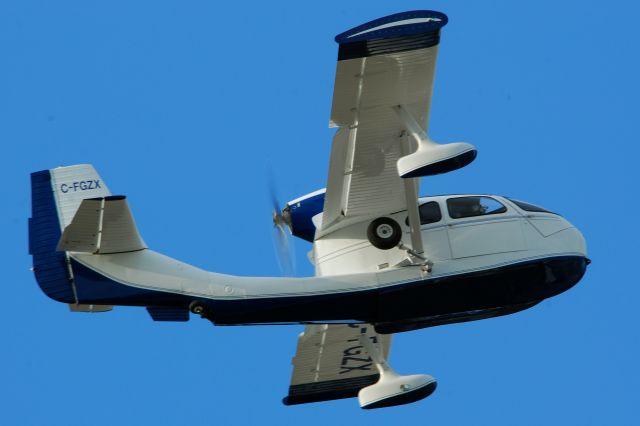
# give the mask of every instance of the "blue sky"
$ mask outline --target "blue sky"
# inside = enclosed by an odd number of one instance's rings
[[[410,422],[438,425],[636,424],[640,399],[637,256],[637,133],[639,84],[637,8],[632,2],[393,1],[254,2],[166,1],[6,1],[0,3],[0,140],[5,154],[1,177],[4,290],[0,321],[0,423],[4,425],[223,424],[328,424]],[[26,221],[30,213],[29,172],[83,162],[93,163],[114,194],[126,194],[143,236],[151,248],[206,269],[235,274],[279,275],[272,247],[265,164],[273,165],[282,201],[325,187],[332,130],[327,128],[337,53],[334,35],[371,19],[411,9],[436,9],[447,13],[451,22],[443,29],[431,117],[430,136],[439,141],[467,140],[478,147],[478,159],[466,169],[422,181],[421,194],[490,193],[514,196],[560,212],[584,232],[593,262],[580,285],[523,313],[495,319],[397,334],[390,359],[400,373],[430,373],[439,379],[439,389],[424,402],[385,410],[361,411],[355,399],[293,407],[283,407],[299,326],[216,328],[196,317],[187,323],[154,323],[143,308],[118,308],[107,314],[75,314],[41,294],[29,269]],[[298,275],[313,274],[306,259],[307,242],[296,242]]]

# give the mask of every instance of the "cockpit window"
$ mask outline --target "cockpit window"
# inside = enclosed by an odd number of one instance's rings
[[[430,201],[432,202],[427,202],[420,205],[419,208],[420,221],[421,225],[429,224],[433,223],[438,222],[442,219],[442,216],[439,204],[434,201]],[[409,221],[407,217],[405,222],[409,227]]]
[[[540,212],[547,213],[556,214],[541,207],[536,205],[521,201],[510,198],[506,198],[512,202],[521,209],[525,211],[532,212]]]
[[[503,213],[507,211],[506,207],[495,199],[487,197],[473,196],[475,197],[466,197],[448,198],[447,203],[448,211],[451,218],[455,219],[486,215]]]

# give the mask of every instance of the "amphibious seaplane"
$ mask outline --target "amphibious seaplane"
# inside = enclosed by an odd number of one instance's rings
[[[476,147],[464,142],[438,144],[429,138],[427,130],[437,52],[442,28],[447,24],[447,16],[437,11],[412,11],[384,17],[348,30],[335,38],[339,46],[330,126],[337,128],[331,150],[327,188],[299,197],[274,213],[275,226],[313,244],[309,257],[315,267],[314,277],[240,277],[205,271],[149,249],[139,233],[124,196],[113,195],[91,165],[75,165],[32,173],[32,216],[29,220],[29,248],[38,285],[51,299],[68,304],[73,312],[103,312],[117,305],[145,307],[154,321],[187,321],[193,312],[217,325],[304,324],[304,331],[298,338],[290,387],[284,403],[290,405],[358,396],[361,408],[376,408],[415,402],[433,393],[437,381],[430,375],[399,375],[387,362],[393,333],[511,314],[531,307],[574,286],[581,279],[589,262],[583,235],[562,216],[533,204],[500,196],[482,194],[418,197],[419,178],[446,173],[466,166],[476,158]]]

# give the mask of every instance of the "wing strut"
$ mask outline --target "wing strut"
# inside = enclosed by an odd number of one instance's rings
[[[422,254],[424,252],[420,226],[421,226],[420,222],[418,202],[418,194],[417,185],[419,182],[419,178],[404,178],[404,185],[407,210],[410,229],[412,249],[418,254]],[[411,151],[411,143],[409,139],[406,135],[400,136],[405,140],[401,142],[403,156],[404,155],[408,155]]]
[[[404,178],[404,184],[409,223],[412,243],[412,248],[416,253],[420,254],[424,253],[420,225],[417,184],[419,183],[419,178]],[[414,138],[418,146],[421,138],[424,132],[411,114],[398,104],[392,108],[398,115],[405,128],[403,136],[405,140],[402,144],[402,156],[408,155],[413,151],[411,148],[411,142],[407,134]]]

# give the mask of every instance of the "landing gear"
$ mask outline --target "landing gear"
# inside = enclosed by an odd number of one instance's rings
[[[385,217],[381,217],[372,221],[367,228],[367,236],[371,244],[375,247],[382,250],[388,250],[395,247],[400,243],[402,236],[402,230],[399,224],[393,219]]]
[[[367,228],[367,236],[370,243],[375,247],[382,250],[388,250],[397,247],[407,253],[407,258],[394,266],[421,266],[425,273],[431,273],[433,262],[411,248],[402,244],[402,230],[399,224],[393,219],[386,217],[381,217],[372,221]]]
[[[194,314],[200,315],[203,317],[207,317],[209,313],[209,311],[208,307],[201,302],[199,301],[194,301],[190,303],[189,308],[190,312]]]
[[[437,384],[436,379],[429,375],[410,375],[404,376],[397,373],[390,367],[381,350],[376,336],[368,336],[363,333],[360,337],[360,341],[362,345],[367,351],[379,371],[380,377],[377,383],[363,388],[359,392],[358,397],[361,408],[366,409],[379,408],[400,405],[417,401],[425,398],[435,391]]]
[[[408,266],[409,265],[420,265],[422,269],[425,273],[431,273],[433,265],[433,261],[428,259],[422,254],[415,251],[411,248],[404,245],[401,242],[398,246],[399,249],[404,250],[407,254],[407,259],[399,264],[398,265]]]

